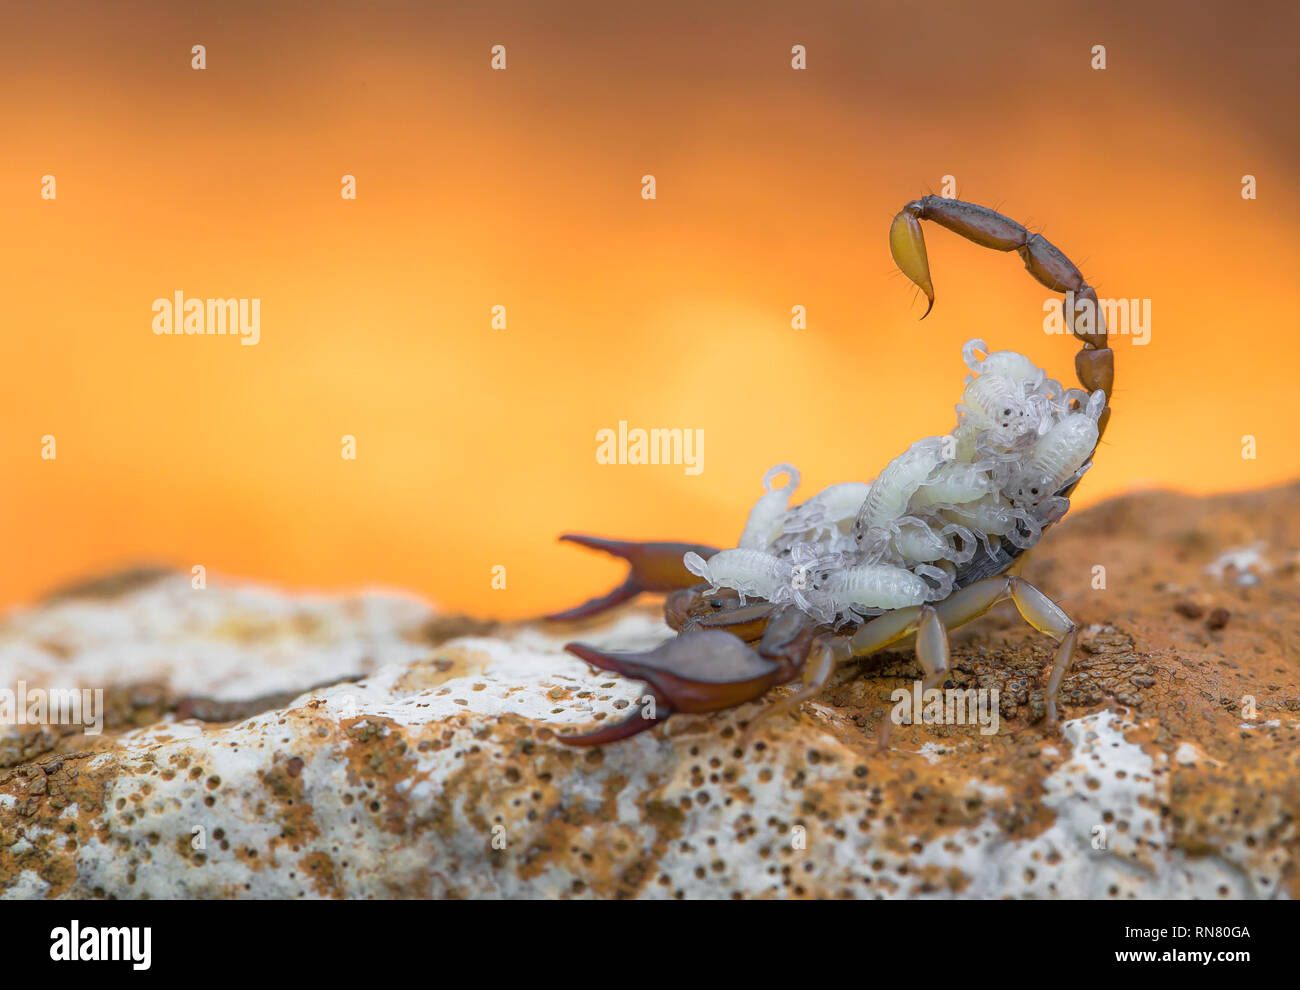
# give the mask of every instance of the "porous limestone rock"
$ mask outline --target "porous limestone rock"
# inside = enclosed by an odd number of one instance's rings
[[[1080,621],[1082,648],[1060,694],[1065,721],[1058,732],[1042,722],[1042,686],[1051,646],[1003,610],[953,635],[952,687],[999,687],[999,732],[961,725],[896,725],[884,750],[877,740],[890,694],[920,673],[908,650],[846,665],[821,700],[765,725],[746,749],[739,734],[760,704],[709,717],[676,716],[664,727],[597,751],[566,748],[554,736],[628,713],[643,686],[590,668],[560,649],[570,637],[617,649],[645,649],[670,634],[652,605],[628,608],[595,625],[554,629],[440,617],[415,599],[394,595],[302,596],[218,581],[199,591],[183,576],[146,572],[70,591],[0,622],[0,686],[105,687],[108,713],[100,736],[70,726],[0,727],[0,897],[1271,897],[1298,893],[1296,816],[1300,811],[1300,674],[1287,633],[1297,609],[1295,489],[1206,500],[1162,494],[1133,495],[1066,519],[1025,570]],[[1255,547],[1251,580],[1212,564],[1241,546]],[[1095,588],[1094,564],[1106,565],[1105,587]]]

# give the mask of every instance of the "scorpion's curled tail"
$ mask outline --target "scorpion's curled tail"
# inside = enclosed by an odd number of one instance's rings
[[[906,204],[894,219],[889,235],[891,251],[899,268],[928,298],[927,316],[934,303],[934,294],[920,220],[930,220],[982,246],[1001,251],[1017,250],[1031,275],[1050,290],[1065,294],[1064,319],[1067,328],[1084,344],[1074,359],[1077,377],[1088,394],[1103,392],[1106,405],[1097,421],[1098,437],[1104,432],[1110,417],[1110,402],[1114,381],[1113,353],[1108,344],[1108,329],[1095,290],[1087,284],[1078,268],[1057,248],[1039,234],[1029,232],[1023,225],[987,207],[931,195]]]

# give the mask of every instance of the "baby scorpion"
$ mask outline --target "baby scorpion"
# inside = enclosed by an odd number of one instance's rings
[[[627,559],[631,571],[621,587],[547,619],[582,620],[647,592],[666,592],[665,617],[678,636],[645,653],[608,652],[574,642],[565,649],[598,668],[646,682],[656,703],[615,724],[559,739],[573,746],[599,745],[634,736],[678,713],[712,713],[756,700],[773,687],[801,678],[799,689],[761,712],[749,727],[819,695],[837,664],[913,640],[927,690],[942,684],[949,670],[948,631],[982,615],[999,602],[1009,598],[1027,623],[1057,644],[1046,688],[1048,724],[1056,724],[1056,694],[1070,665],[1077,638],[1076,624],[1045,594],[1008,570],[1069,507],[1069,496],[1087,469],[1110,416],[1114,360],[1096,295],[1075,265],[1047,239],[988,207],[930,195],[909,203],[895,217],[888,237],[897,267],[927,296],[929,314],[935,299],[921,222],[932,221],[986,248],[1019,253],[1030,275],[1053,292],[1073,294],[1064,319],[1082,345],[1074,363],[1082,389],[1066,390],[1016,351],[989,352],[981,340],[968,342],[962,354],[971,372],[953,434],[919,441],[886,467],[872,484],[842,483],[790,507],[800,476],[790,464],[779,464],[764,475],[764,489],[734,550],[671,542],[629,543],[568,534],[560,538]],[[774,489],[773,479],[786,475],[788,484]]]

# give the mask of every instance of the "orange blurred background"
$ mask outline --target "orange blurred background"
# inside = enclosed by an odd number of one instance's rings
[[[885,233],[899,206],[955,177],[957,197],[994,206],[1047,235],[1077,262],[1102,295],[1152,300],[1151,343],[1117,338],[1115,417],[1076,506],[1144,485],[1203,492],[1263,486],[1300,475],[1294,426],[1299,137],[1296,4],[954,3],[557,5],[502,3],[435,12],[419,4],[303,4],[8,4],[0,24],[0,260],[7,314],[0,398],[1,604],[29,600],[54,585],[134,561],[157,560],[306,588],[409,587],[447,608],[516,617],[574,603],[619,578],[621,566],[555,543],[560,531],[734,544],[767,467],[788,459],[803,471],[802,498],[837,480],[868,479],[916,438],[950,430],[965,371],[959,346],[971,336],[1024,352],[1072,381],[1072,343],[1042,332],[1044,292],[1011,257],[983,250],[926,225],[938,301],[931,316],[890,261]],[[151,302],[179,290],[191,297],[260,297],[261,342],[153,334]],[[595,432],[619,424],[704,430],[704,468],[596,464]],[[506,45],[507,71],[490,70],[492,45]],[[808,70],[791,70],[793,44],[807,46]],[[1257,176],[1258,201],[1242,199],[1242,175]],[[340,197],[342,175],[357,176],[357,200]],[[207,69],[191,69],[192,45],[206,45]],[[656,176],[657,200],[641,198],[642,175]],[[1092,45],[1106,45],[1107,69],[1092,69]],[[56,176],[57,199],[40,198],[44,174]],[[1244,434],[1257,437],[1258,459],[1242,459]],[[807,307],[807,329],[790,328],[794,305]],[[491,328],[492,306],[506,306],[507,329]],[[356,436],[357,460],[341,457],[342,436]],[[56,437],[57,460],[41,459],[44,435]],[[506,589],[492,589],[493,566],[506,567]]]

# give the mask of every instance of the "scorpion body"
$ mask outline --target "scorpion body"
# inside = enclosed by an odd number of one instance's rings
[[[890,252],[905,275],[935,303],[921,223],[926,219],[990,249],[1019,252],[1030,275],[1054,292],[1073,294],[1074,306],[1065,306],[1065,323],[1083,344],[1074,364],[1082,389],[1067,389],[1015,350],[990,352],[982,340],[968,341],[961,354],[970,371],[951,435],[920,440],[885,466],[874,482],[836,484],[791,508],[800,473],[788,463],[771,468],[734,550],[673,543],[620,543],[572,535],[563,538],[625,557],[632,566],[626,582],[611,593],[548,618],[564,620],[591,616],[642,591],[667,591],[666,618],[679,635],[646,654],[615,653],[572,642],[567,649],[595,666],[647,682],[657,704],[620,722],[561,740],[572,745],[600,745],[643,732],[676,712],[716,712],[758,699],[774,686],[802,678],[799,689],[759,713],[749,727],[818,695],[838,663],[913,640],[927,689],[942,683],[948,671],[947,632],[1009,598],[1027,622],[1057,643],[1046,691],[1049,724],[1056,723],[1056,693],[1072,659],[1077,627],[1054,601],[1008,570],[1064,513],[1109,421],[1114,362],[1094,291],[1064,254],[1039,235],[987,207],[928,195],[903,207],[890,228]],[[781,489],[772,484],[781,473],[789,479]]]

